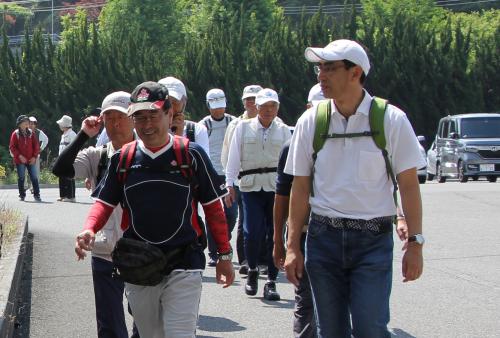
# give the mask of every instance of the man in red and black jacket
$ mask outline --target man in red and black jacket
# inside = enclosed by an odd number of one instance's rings
[[[26,195],[24,187],[25,171],[27,169],[32,183],[35,202],[41,202],[37,170],[35,166],[36,160],[40,152],[40,144],[34,133],[29,129],[29,118],[25,115],[19,115],[16,121],[17,129],[12,132],[10,139],[9,149],[16,167],[18,178],[19,200],[24,201]]]
[[[135,129],[140,139],[136,144],[125,178],[119,176],[120,152],[112,156],[107,172],[93,195],[97,200],[90,212],[83,231],[77,237],[75,250],[79,258],[85,257],[85,250],[91,249],[95,234],[102,227],[114,208],[121,202],[126,216],[122,222],[125,238],[146,242],[168,254],[184,247],[188,248],[182,260],[178,261],[174,269],[164,277],[162,281],[153,286],[148,286],[125,283],[125,291],[141,337],[194,337],[202,284],[202,274],[205,264],[205,258],[202,246],[194,246],[202,232],[196,221],[196,211],[192,186],[186,183],[186,178],[177,170],[170,170],[177,165],[173,135],[169,134],[173,114],[168,98],[168,88],[155,82],[145,82],[138,86],[132,93],[128,114],[133,120]],[[234,280],[234,272],[232,264],[232,252],[229,242],[226,222],[220,198],[227,194],[227,190],[218,184],[217,175],[205,151],[195,143],[189,143],[188,151],[196,184],[196,200],[203,206],[209,231],[216,241],[219,257],[216,268],[217,281],[227,288]]]

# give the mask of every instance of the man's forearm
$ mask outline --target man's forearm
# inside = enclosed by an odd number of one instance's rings
[[[309,209],[309,205],[308,201],[310,193],[310,177],[295,177],[292,186],[290,201],[290,206],[288,230],[288,239],[287,243],[288,247],[294,250],[300,250],[300,242],[303,226],[308,223]]]
[[[289,196],[285,196],[277,194],[275,194],[275,201],[273,210],[274,232],[274,242],[282,243],[283,241],[284,226],[286,222],[288,217],[289,205]]]
[[[398,175],[398,179],[401,198],[403,211],[408,227],[408,235],[411,236],[415,234],[422,233],[422,206],[419,186],[415,170],[410,169]]]

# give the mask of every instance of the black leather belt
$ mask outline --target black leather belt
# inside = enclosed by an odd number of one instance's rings
[[[337,229],[362,230],[368,230],[377,233],[384,233],[392,231],[393,223],[393,216],[380,217],[367,220],[358,219],[340,218],[333,218],[325,216],[318,215],[314,213],[311,213],[311,220],[315,221],[319,223],[327,225]]]
[[[262,174],[274,172],[277,172],[277,167],[268,167],[264,168],[261,168],[251,169],[239,172],[238,179],[240,179],[244,176],[252,174]]]

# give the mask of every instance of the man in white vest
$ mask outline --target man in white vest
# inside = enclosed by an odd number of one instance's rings
[[[226,185],[230,193],[224,200],[229,207],[236,201],[236,194],[233,185],[238,180],[243,202],[244,215],[244,248],[249,268],[245,291],[247,295],[256,295],[258,288],[259,271],[257,266],[262,239],[267,234],[265,243],[267,247],[268,280],[264,288],[264,299],[274,301],[279,300],[280,296],[276,289],[275,281],[279,270],[274,264],[272,256],[273,240],[273,215],[274,195],[276,187],[276,170],[282,145],[290,139],[291,135],[287,125],[276,120],[279,107],[279,99],[277,94],[274,90],[267,88],[262,90],[257,94],[256,101],[258,112],[257,117],[241,121],[236,128],[231,142],[226,170]]]
[[[209,110],[210,114],[202,119],[199,123],[205,126],[208,132],[209,148],[209,153],[210,159],[218,175],[220,180],[219,184],[224,184],[225,180],[225,175],[221,161],[221,157],[222,147],[226,130],[229,124],[236,117],[226,113],[226,106],[227,106],[225,94],[223,90],[217,88],[213,88],[208,91],[206,95],[206,103]],[[236,204],[231,207],[224,204],[224,210],[228,227],[228,231],[230,239],[238,216],[238,209]],[[214,241],[210,233],[208,233],[208,249],[209,257],[208,266],[215,267],[217,260],[217,249]]]

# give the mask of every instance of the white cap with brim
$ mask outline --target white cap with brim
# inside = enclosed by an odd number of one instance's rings
[[[272,89],[268,88],[265,88],[258,92],[258,93],[256,97],[256,105],[262,105],[266,103],[271,101],[275,102],[279,104],[279,98],[277,92]]]
[[[187,97],[186,90],[184,85],[183,82],[178,79],[174,77],[165,77],[157,82],[165,86],[168,90],[169,96],[171,96],[180,101],[183,97]]]
[[[30,116],[29,119],[30,123],[31,122],[37,123],[37,119],[33,116]]]
[[[344,39],[336,40],[330,43],[325,48],[308,47],[305,51],[305,57],[309,62],[332,61],[336,61],[347,60],[361,67],[366,76],[369,72],[370,68],[370,64],[369,59],[365,51],[361,45],[355,41]]]
[[[105,97],[102,103],[101,108],[101,115],[109,111],[113,110],[121,112],[126,114],[130,103],[130,93],[122,91],[117,91],[119,92],[114,92]]]
[[[249,97],[256,97],[257,93],[261,90],[264,89],[259,85],[249,85],[245,87],[243,91],[242,100],[243,100]]]
[[[220,89],[215,88],[208,91],[206,95],[206,99],[209,105],[209,108],[212,109],[225,108],[226,106],[226,100],[224,92]]]
[[[318,83],[311,88],[309,92],[308,99],[307,101],[313,104],[314,105],[321,101],[325,99],[324,95],[321,88],[320,84]]]
[[[71,117],[67,115],[63,115],[56,123],[62,128],[71,128],[72,126],[72,119]]]

